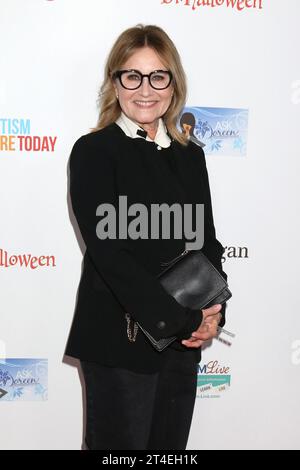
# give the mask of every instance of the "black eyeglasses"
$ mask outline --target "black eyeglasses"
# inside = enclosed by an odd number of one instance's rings
[[[139,71],[134,69],[128,70],[121,70],[117,71],[112,74],[112,78],[119,78],[121,84],[125,89],[134,90],[140,87],[142,83],[143,78],[147,77],[152,88],[159,90],[167,89],[172,80],[173,76],[170,71],[162,70],[156,70],[148,74],[143,74]]]

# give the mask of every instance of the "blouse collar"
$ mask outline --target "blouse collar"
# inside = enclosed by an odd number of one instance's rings
[[[142,136],[144,129],[131,119],[122,111],[119,118],[115,121],[121,128],[127,136],[134,138],[142,138],[148,141],[154,142],[160,146],[164,148],[169,147],[171,143],[171,140],[168,134],[167,129],[164,123],[162,118],[159,118],[158,127],[154,140],[151,139],[148,135],[145,137]],[[137,134],[137,131],[143,131],[139,134],[141,135]]]

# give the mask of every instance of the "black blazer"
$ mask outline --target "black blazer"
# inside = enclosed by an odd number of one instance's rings
[[[105,202],[113,204],[118,209],[118,195],[126,195],[128,206],[136,202],[143,203],[150,209],[150,203],[205,203],[205,239],[203,251],[222,274],[227,277],[222,268],[221,259],[224,249],[215,236],[208,177],[203,149],[190,141],[186,148],[173,139],[170,147],[158,150],[156,143],[140,138],[129,138],[115,122],[103,129],[82,136],[74,143],[70,158],[70,194],[74,213],[86,247],[74,318],[65,352],[67,355],[108,365],[146,372],[156,371],[165,352],[158,353],[139,329],[135,342],[129,342],[127,335],[125,312],[129,312],[136,319],[157,339],[177,335],[178,340],[168,347],[190,356],[192,360],[199,362],[201,357],[201,349],[191,349],[182,345],[180,339],[187,338],[201,324],[202,312],[180,306],[175,299],[164,291],[156,277],[163,268],[161,262],[172,259],[185,249],[185,239],[117,239],[100,240],[96,234],[96,226],[100,219],[96,214],[97,205]]]

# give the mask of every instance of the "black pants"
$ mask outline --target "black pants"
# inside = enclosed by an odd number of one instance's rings
[[[86,389],[86,435],[85,440],[89,450],[184,450],[187,444],[196,397],[198,364],[186,359],[184,354],[178,352],[169,356],[165,354],[159,372],[151,374],[142,374],[125,369],[105,366],[90,362],[81,361]]]

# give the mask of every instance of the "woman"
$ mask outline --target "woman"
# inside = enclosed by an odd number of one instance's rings
[[[186,85],[185,76],[177,50],[168,35],[159,27],[138,25],[124,31],[115,42],[106,63],[105,76],[100,95],[101,107],[98,125],[91,133],[81,136],[74,144],[70,159],[70,191],[73,209],[86,246],[83,271],[80,282],[76,310],[65,354],[80,358],[86,387],[86,445],[90,449],[185,449],[187,443],[196,396],[198,363],[201,357],[201,344],[215,336],[219,322],[224,323],[225,306],[217,305],[201,311],[183,307],[163,289],[156,277],[162,269],[161,263],[172,259],[185,249],[185,238],[133,238],[122,236],[111,228],[120,215],[119,196],[127,196],[127,207],[139,202],[150,208],[153,203],[168,204],[201,203],[205,205],[204,243],[203,251],[222,274],[221,257],[224,250],[215,235],[205,158],[202,149],[177,130],[176,122],[186,100]],[[159,339],[176,335],[177,340],[162,352],[156,351],[134,321],[137,320],[154,338]],[[100,233],[103,227],[98,216],[106,214],[101,204],[106,204],[106,210],[114,206],[116,218],[111,220],[109,236],[105,239]]]

